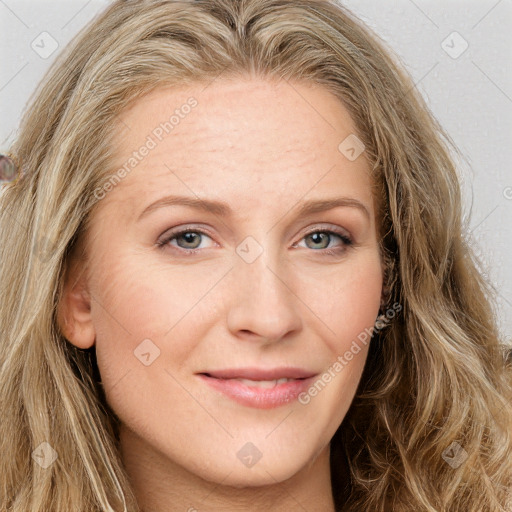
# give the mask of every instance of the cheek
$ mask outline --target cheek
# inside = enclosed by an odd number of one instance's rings
[[[380,269],[380,265],[376,265],[369,266],[361,272],[355,272],[349,275],[344,283],[344,288],[338,291],[342,297],[342,303],[335,318],[336,320],[335,328],[344,332],[348,329],[350,332],[349,338],[353,339],[367,328],[373,327],[379,311],[382,291],[382,274]]]
[[[186,272],[164,270],[147,264],[147,258],[118,258],[116,264],[100,269],[92,289],[92,304],[91,313],[96,333],[96,350],[98,363],[104,384],[110,383],[113,387],[128,371],[138,371],[142,365],[137,359],[139,347],[148,347],[152,357],[160,352],[171,349],[173,362],[179,364],[187,358],[201,337],[193,332],[204,327],[196,321],[190,321],[202,308],[201,300],[219,278],[211,272],[202,277]],[[157,367],[164,358],[154,360]]]
[[[302,289],[301,296],[313,312],[322,331],[322,337],[328,345],[335,357],[345,351],[358,336],[363,337],[367,330],[374,326],[380,307],[383,274],[380,259],[376,250],[358,259],[354,259],[346,265],[342,265],[334,272],[330,269],[325,269],[325,275],[318,275],[312,276],[306,281],[302,279]]]

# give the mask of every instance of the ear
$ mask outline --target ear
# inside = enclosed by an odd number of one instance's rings
[[[87,273],[85,270],[85,265],[81,264],[75,260],[67,269],[61,297],[57,309],[57,317],[59,326],[62,333],[67,340],[77,347],[83,349],[87,349],[93,346],[95,341],[95,331],[92,320],[91,313],[91,303],[87,280]]]

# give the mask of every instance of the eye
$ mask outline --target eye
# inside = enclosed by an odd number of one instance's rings
[[[315,249],[320,249],[322,254],[329,255],[338,255],[354,245],[352,239],[344,232],[331,229],[317,229],[308,233],[301,239],[306,241],[310,240],[312,244],[306,243],[306,248]],[[158,247],[163,248],[170,245],[177,250],[185,254],[190,255],[201,249],[200,245],[204,237],[213,240],[205,231],[190,226],[189,228],[173,231],[165,235],[163,239],[157,242]],[[342,242],[337,246],[333,247],[329,244],[336,239]]]
[[[307,234],[303,239],[306,243],[306,247],[315,249],[321,249],[323,254],[330,255],[337,255],[347,250],[353,243],[352,239],[343,232],[335,230],[317,229]],[[340,245],[334,247],[329,247],[330,243],[336,238],[342,242]],[[311,245],[307,245],[308,240],[312,241]]]
[[[212,238],[205,232],[196,228],[189,228],[172,232],[168,234],[156,244],[160,247],[164,247],[170,245],[176,248],[176,245],[171,242],[176,241],[178,250],[183,249],[183,252],[188,253],[193,253],[198,249],[200,249],[200,245],[203,237]]]

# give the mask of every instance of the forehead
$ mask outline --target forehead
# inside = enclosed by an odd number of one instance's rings
[[[127,202],[134,211],[134,201],[138,203],[165,189],[203,196],[233,197],[233,190],[237,191],[239,200],[244,199],[246,205],[262,206],[266,197],[286,192],[296,199],[313,189],[327,191],[337,187],[346,192],[369,196],[370,191],[369,168],[364,152],[355,160],[348,159],[343,142],[357,136],[357,129],[346,108],[340,100],[324,88],[315,84],[252,78],[248,79],[220,79],[208,84],[198,83],[182,87],[161,87],[133,102],[119,117],[116,128],[115,147],[118,167],[130,170],[103,203]]]
[[[161,87],[134,101],[119,117],[117,129],[119,133],[118,144],[122,149],[130,149],[150,133],[157,139],[171,134],[174,139],[181,136],[188,136],[190,144],[201,138],[204,146],[206,137],[220,135],[227,146],[240,137],[262,136],[264,130],[268,136],[265,141],[272,148],[283,150],[289,144],[303,144],[305,152],[316,134],[315,141],[330,134],[356,133],[356,127],[343,103],[326,89],[318,85],[306,82],[278,81],[271,79],[219,79],[207,84],[198,83],[184,87]],[[271,137],[273,129],[286,137],[282,140]],[[223,140],[218,139],[214,141],[216,149]],[[188,107],[194,101],[195,107]]]

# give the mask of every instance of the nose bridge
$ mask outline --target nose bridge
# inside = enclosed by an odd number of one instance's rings
[[[265,243],[259,244],[259,250],[253,240],[246,240],[247,245],[241,244],[237,249],[237,253],[242,256],[236,258],[233,278],[235,282],[234,291],[229,309],[228,324],[232,332],[250,331],[256,335],[271,340],[277,340],[281,338],[287,333],[300,327],[300,318],[297,299],[289,287],[286,270],[283,259],[279,255],[280,250],[269,248],[270,237],[266,236]]]

